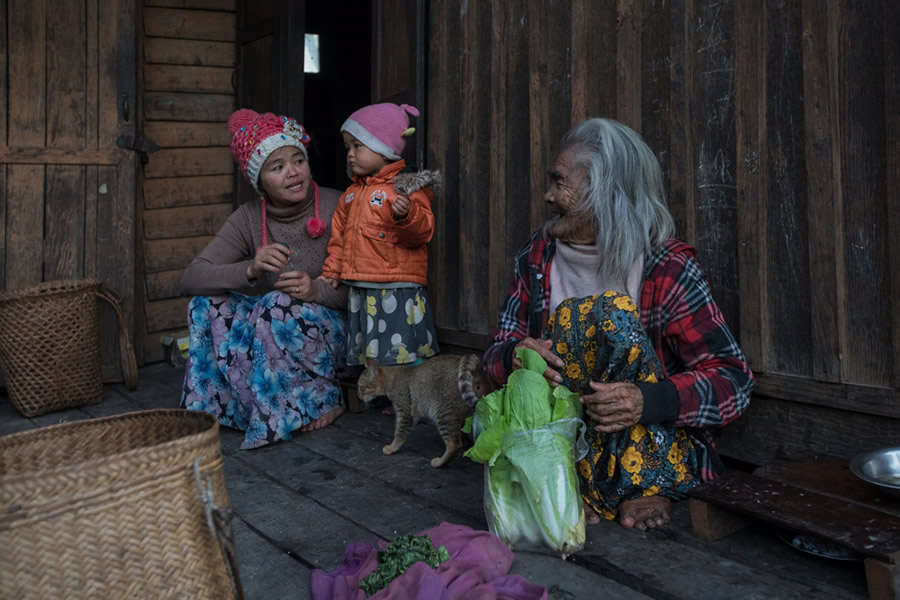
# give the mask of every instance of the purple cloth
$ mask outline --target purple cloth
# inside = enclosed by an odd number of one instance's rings
[[[434,570],[423,562],[416,563],[384,589],[371,596],[370,600],[548,600],[546,588],[532,584],[519,575],[507,575],[513,560],[513,553],[498,537],[487,531],[477,531],[464,526],[443,522],[440,525],[416,535],[428,535],[436,549],[443,545],[451,557]],[[317,569],[311,572],[312,595],[315,600],[366,600],[365,592],[359,588],[359,582],[378,568],[377,551],[387,548],[389,542],[379,541],[377,547],[362,543],[347,544],[343,565],[329,572]]]

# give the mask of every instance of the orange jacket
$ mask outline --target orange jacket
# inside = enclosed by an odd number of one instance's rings
[[[322,270],[324,276],[334,279],[376,283],[393,282],[410,282],[422,285],[427,284],[427,243],[431,240],[434,230],[434,219],[431,207],[433,192],[423,186],[430,184],[428,172],[404,174],[398,174],[407,165],[401,160],[386,166],[373,176],[366,178],[355,178],[339,200],[337,208],[332,218],[332,236],[328,246],[328,256]],[[411,205],[408,215],[402,220],[394,220],[391,207],[398,194],[395,185],[399,188],[409,190]]]

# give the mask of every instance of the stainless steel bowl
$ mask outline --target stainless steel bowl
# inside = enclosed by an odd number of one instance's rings
[[[852,472],[861,479],[877,487],[887,494],[900,498],[900,447],[891,447],[864,453],[853,457],[849,465]]]

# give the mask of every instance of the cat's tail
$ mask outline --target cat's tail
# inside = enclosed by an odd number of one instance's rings
[[[481,369],[481,362],[479,357],[474,354],[466,354],[460,359],[458,369],[458,380],[459,390],[464,401],[471,406],[475,406],[479,399],[475,392],[473,382],[475,378]]]

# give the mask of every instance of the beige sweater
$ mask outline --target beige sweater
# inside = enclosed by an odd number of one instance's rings
[[[216,295],[235,290],[250,295],[262,295],[274,289],[275,276],[271,274],[252,283],[248,282],[246,274],[257,247],[262,246],[261,199],[255,199],[239,207],[228,219],[213,239],[185,270],[182,281],[182,293],[186,295]],[[314,215],[313,197],[303,204],[286,208],[277,208],[267,201],[267,243],[286,242],[292,250],[291,257],[295,269],[306,272],[314,279],[320,275],[327,252],[327,246],[331,236],[331,220],[341,192],[328,188],[320,188],[320,216],[328,225],[325,233],[315,240],[307,234],[305,226],[307,219]],[[343,284],[335,290],[326,282],[316,281],[316,303],[332,308],[343,310],[347,307],[348,288]]]

